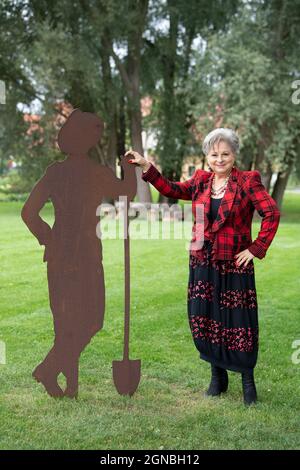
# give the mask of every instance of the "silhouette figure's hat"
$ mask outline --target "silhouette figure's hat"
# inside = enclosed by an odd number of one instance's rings
[[[83,112],[79,109],[73,110],[60,130],[58,134],[57,142],[60,149],[63,153],[70,154],[85,154],[87,151],[98,143],[102,136],[104,128],[104,123],[97,115],[87,112]]]

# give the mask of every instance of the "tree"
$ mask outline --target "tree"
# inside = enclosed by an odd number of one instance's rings
[[[199,152],[199,147],[196,142],[192,130],[195,119],[191,112],[189,100],[189,83],[193,53],[201,53],[201,46],[197,52],[196,40],[202,46],[209,31],[216,31],[225,28],[237,6],[238,1],[202,1],[192,0],[187,4],[182,0],[168,0],[163,4],[159,4],[153,15],[157,21],[153,20],[150,30],[150,37],[147,41],[148,48],[153,49],[151,58],[155,57],[155,65],[158,70],[157,77],[158,85],[154,93],[156,101],[156,116],[158,144],[156,149],[159,157],[159,161],[164,175],[171,179],[180,179],[182,171],[182,164],[185,157],[195,150]],[[167,20],[168,28],[160,27],[159,20]],[[161,196],[160,200],[167,199]],[[176,202],[170,199],[169,202]]]
[[[104,44],[111,55],[120,74],[126,94],[129,117],[130,137],[132,148],[143,155],[142,130],[142,126],[140,82],[141,59],[143,42],[142,36],[147,24],[148,0],[128,0],[122,3],[111,0],[109,2],[105,1],[100,2],[103,11],[105,11],[107,22],[105,29],[106,33],[103,37]],[[142,169],[136,167],[137,177],[137,194],[140,201],[147,202],[151,202],[151,195],[149,184],[143,181],[141,178]],[[123,59],[115,52],[112,34],[116,43],[120,42],[121,45],[126,48],[127,53]],[[123,22],[126,16],[126,23]]]
[[[295,163],[298,136],[299,108],[291,104],[291,82],[297,71],[296,51],[299,40],[296,33],[300,25],[291,18],[282,20],[281,16],[287,13],[281,2],[249,2],[241,6],[239,13],[232,22],[228,32],[220,32],[210,37],[204,57],[197,57],[197,62],[195,75],[198,79],[197,83],[194,79],[192,88],[195,101],[195,112],[204,114],[206,108],[207,116],[219,114],[219,125],[228,126],[237,130],[242,141],[240,166],[245,169],[257,169],[262,173],[265,186],[269,188],[272,173],[276,171],[279,179],[275,184],[272,194],[280,207],[285,186]],[[206,98],[198,91],[203,82],[207,82]],[[294,24],[293,43],[285,41],[291,33],[289,27]],[[207,131],[208,120],[199,122],[200,130]],[[279,27],[281,40],[277,39]],[[281,191],[277,189],[280,180]],[[291,15],[296,12],[291,9]],[[199,87],[199,74],[201,78]]]

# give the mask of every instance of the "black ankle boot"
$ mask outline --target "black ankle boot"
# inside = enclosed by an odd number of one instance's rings
[[[242,383],[244,399],[244,404],[248,405],[256,403],[257,399],[257,395],[253,371],[248,371],[250,372],[246,372],[242,373]]]
[[[212,372],[211,381],[209,387],[206,393],[207,396],[217,396],[227,391],[228,385],[228,377],[227,370],[213,365],[212,363],[211,365],[211,374]]]

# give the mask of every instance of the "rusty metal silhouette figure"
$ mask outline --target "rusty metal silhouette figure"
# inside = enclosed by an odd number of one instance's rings
[[[105,286],[102,259],[102,245],[96,233],[96,227],[99,221],[96,211],[104,196],[116,199],[120,196],[127,196],[129,202],[136,195],[136,169],[130,165],[126,156],[121,159],[121,164],[124,170],[124,180],[118,179],[110,168],[95,162],[88,157],[87,153],[101,138],[104,126],[102,120],[94,114],[75,109],[70,115],[58,134],[58,144],[61,151],[67,154],[66,160],[55,162],[48,167],[41,179],[37,182],[22,209],[21,216],[31,232],[45,248],[43,261],[47,261],[47,271],[50,305],[53,316],[55,337],[53,345],[43,361],[33,370],[33,377],[44,386],[49,395],[56,397],[66,396],[73,398],[78,396],[78,371],[80,354],[93,337],[103,326],[105,306]],[[55,219],[52,229],[40,216],[39,212],[50,197],[54,207]],[[57,381],[60,372],[66,377],[66,390],[62,390]]]

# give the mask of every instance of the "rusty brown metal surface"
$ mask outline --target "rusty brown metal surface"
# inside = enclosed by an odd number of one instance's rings
[[[101,240],[97,237],[96,228],[99,221],[96,211],[104,196],[116,199],[120,196],[127,196],[128,202],[134,199],[137,185],[135,167],[129,164],[126,156],[121,161],[124,171],[124,180],[117,178],[111,169],[95,162],[87,156],[88,151],[101,139],[104,125],[102,120],[97,115],[76,109],[71,114],[59,132],[58,137],[58,146],[67,156],[64,161],[51,164],[34,187],[22,209],[21,216],[31,232],[45,248],[43,261],[47,262],[47,271],[50,305],[53,316],[55,337],[53,345],[43,361],[33,370],[33,377],[44,385],[47,392],[54,397],[70,396],[75,398],[78,394],[78,368],[80,355],[91,339],[103,326],[105,307],[105,288]],[[38,214],[49,198],[54,206],[55,220],[52,229]],[[67,386],[63,392],[57,381],[59,373],[65,374]],[[129,289],[129,270],[125,282]]]

